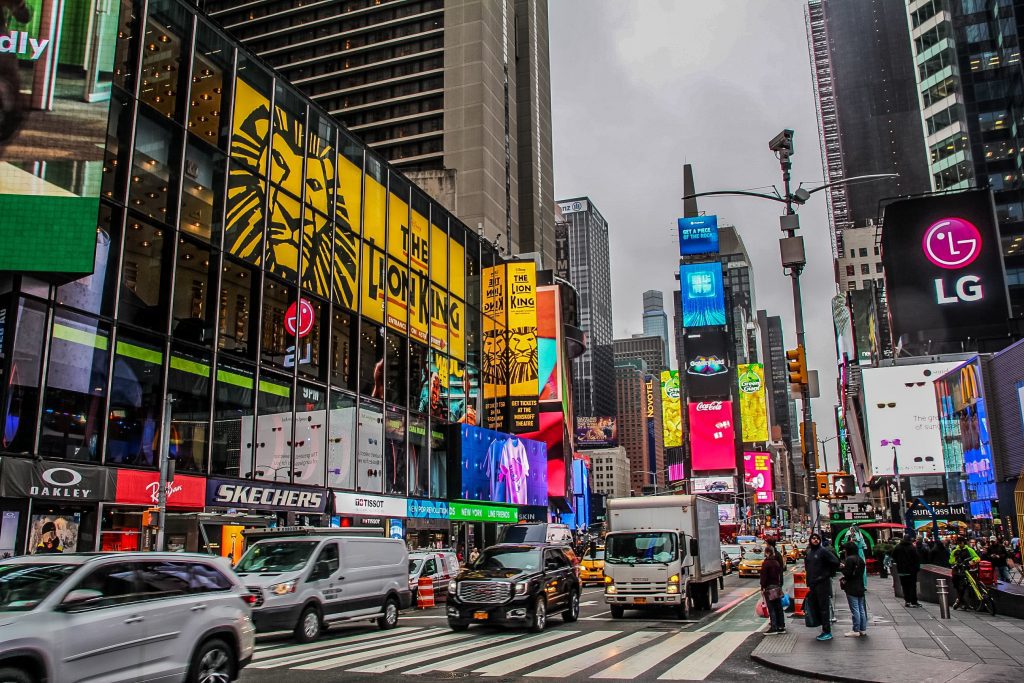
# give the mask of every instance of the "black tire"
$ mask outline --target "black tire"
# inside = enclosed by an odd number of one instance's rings
[[[982,608],[986,610],[992,617],[996,616],[996,606],[995,601],[991,593],[986,593],[982,602]]]
[[[710,603],[709,608],[719,601],[719,587],[717,582],[711,583],[710,598]]]
[[[456,621],[448,618],[448,625],[451,630],[455,632],[462,632],[467,631],[469,627],[468,623]]]
[[[398,625],[399,613],[399,605],[397,601],[394,597],[389,597],[384,603],[382,616],[377,619],[377,625],[382,630],[389,630],[394,628]]]
[[[569,598],[569,608],[562,614],[562,618],[565,623],[574,623],[579,619],[580,605],[580,593],[577,591],[572,591]]]
[[[967,609],[977,612],[981,610],[981,603],[973,589],[968,585],[965,591],[964,597]]]
[[[26,672],[20,669],[9,667],[0,668],[0,683],[33,683],[34,679]]]
[[[533,615],[530,621],[529,627],[529,631],[535,633],[539,633],[543,631],[546,625],[547,621],[546,603],[543,597],[538,597],[534,604]]]
[[[610,605],[610,612],[613,619],[620,619],[624,617],[624,613],[625,611],[624,607],[617,605]]]
[[[188,683],[208,683],[216,681],[234,681],[238,673],[238,666],[237,657],[232,646],[220,638],[211,638],[200,645],[193,655],[191,662],[187,679]]]
[[[684,596],[681,602],[678,606],[674,608],[675,617],[680,620],[687,620],[689,615],[688,612],[687,600],[685,596]]]
[[[318,639],[322,633],[323,628],[321,615],[319,609],[314,605],[308,605],[302,611],[294,630],[294,639],[300,643],[307,643],[312,642]]]

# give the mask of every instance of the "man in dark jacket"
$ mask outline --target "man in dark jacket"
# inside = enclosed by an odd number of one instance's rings
[[[989,544],[984,553],[984,558],[990,562],[999,575],[1000,580],[1006,582],[1010,581],[1010,577],[1008,567],[1008,553],[1002,541],[993,535],[989,540]]]
[[[920,555],[915,547],[909,534],[905,534],[892,552],[892,557],[896,565],[906,607],[920,607],[917,594],[917,577],[920,570]]]
[[[844,558],[842,562],[842,570],[841,587],[846,593],[852,616],[852,630],[844,634],[847,637],[859,637],[867,635],[866,587],[866,563],[860,556],[857,547],[854,543],[847,543],[844,547]]]
[[[760,585],[770,619],[770,627],[766,634],[779,634],[786,633],[784,612],[782,604],[782,589],[785,560],[776,549],[776,543],[774,539],[767,539],[765,553],[760,573]],[[774,600],[770,597],[774,594],[779,595]]]
[[[831,577],[838,569],[840,564],[839,560],[831,550],[822,543],[821,536],[815,532],[810,535],[805,561],[806,578],[810,599],[814,613],[821,625],[822,632],[816,639],[820,641],[832,640],[830,610],[830,601],[832,594],[832,584]]]
[[[939,566],[944,567],[948,566],[949,549],[939,539],[933,540],[929,558],[930,563]]]

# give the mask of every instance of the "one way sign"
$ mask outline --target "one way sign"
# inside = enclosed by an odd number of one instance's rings
[[[852,475],[837,475],[833,477],[833,495],[837,498],[845,498],[855,493],[855,477]]]

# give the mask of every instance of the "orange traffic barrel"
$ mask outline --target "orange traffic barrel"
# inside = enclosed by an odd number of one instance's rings
[[[806,583],[806,572],[794,572],[794,616],[800,617],[804,616],[803,604],[808,593],[808,589]]]
[[[417,607],[421,609],[432,608],[435,606],[435,602],[433,580],[428,577],[420,577],[418,581],[417,594]]]

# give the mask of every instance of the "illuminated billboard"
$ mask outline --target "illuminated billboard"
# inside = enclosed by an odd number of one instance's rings
[[[683,326],[687,328],[711,326],[722,326],[726,324],[722,264],[718,261],[703,263],[680,265],[680,280],[683,315]]]
[[[534,261],[519,261],[506,264],[508,352],[507,363],[508,393],[511,412],[510,431],[520,433],[537,429],[538,401],[538,335],[536,265]]]
[[[732,476],[703,476],[703,477],[692,477],[692,491],[694,494],[715,493],[736,493],[736,478]]]
[[[560,298],[557,285],[537,287],[537,335],[538,357],[538,397],[541,402],[561,403],[562,399],[562,375],[564,364],[564,345],[562,341],[562,332],[560,309]]]
[[[693,471],[734,470],[736,465],[735,443],[731,401],[700,401],[688,403],[689,430]]]
[[[544,443],[463,424],[460,429],[460,444],[461,466],[459,470],[458,497],[465,500],[475,500],[522,505],[548,506],[548,483],[547,448]]]
[[[721,329],[701,329],[693,331],[688,331],[684,338],[684,353],[686,361],[685,376],[686,395],[691,399],[705,399],[730,398],[734,374],[730,372],[729,355],[730,337]]]
[[[98,0],[58,3],[45,0],[2,2],[3,33],[0,37],[0,109],[0,245],[0,271],[27,271],[81,275],[93,273],[97,241],[107,242],[109,235],[97,231],[101,185],[116,169],[104,164],[113,67],[118,27],[118,5]],[[148,62],[157,62],[161,52],[171,53],[171,46],[157,41]],[[140,182],[151,181],[148,174]]]
[[[677,222],[679,237],[680,255],[686,256],[690,255],[717,254],[719,250],[719,243],[717,221],[717,215],[706,215],[694,217],[679,218]]]
[[[663,430],[664,448],[682,447],[682,422],[681,415],[680,382],[678,371],[665,370],[661,372],[661,379]]]
[[[748,443],[757,442],[764,442],[769,440],[766,396],[763,364],[758,363],[737,365],[738,384],[741,420],[741,440]]]
[[[744,452],[743,456],[744,462],[744,485],[755,493],[755,502],[760,503],[774,503],[772,463],[770,454],[765,452]]]
[[[618,440],[616,418],[604,416],[595,417],[583,416],[576,416],[575,423],[576,447],[581,448],[604,448],[618,445]]]
[[[672,463],[667,466],[668,472],[668,480],[671,482],[681,481],[685,479],[685,468],[683,463]]]

